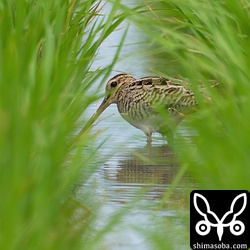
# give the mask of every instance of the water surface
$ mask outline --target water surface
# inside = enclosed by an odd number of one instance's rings
[[[98,221],[97,230],[104,228],[114,215],[121,213],[117,218],[115,225],[105,236],[100,249],[108,249],[112,250],[121,249],[133,249],[140,250],[153,249],[144,233],[140,233],[140,229],[154,231],[161,230],[157,222],[161,223],[165,219],[167,224],[169,220],[181,226],[176,208],[183,208],[183,212],[187,211],[188,204],[186,202],[187,191],[191,188],[194,182],[190,175],[185,174],[181,182],[178,183],[173,194],[162,204],[162,200],[176,176],[180,172],[180,167],[177,162],[175,154],[173,153],[166,140],[156,133],[153,137],[153,142],[151,146],[147,145],[145,136],[143,132],[133,127],[124,120],[119,114],[115,105],[111,105],[99,118],[92,130],[92,133],[99,133],[97,144],[101,142],[105,141],[98,150],[98,158],[107,159],[102,166],[93,175],[88,185],[95,188],[100,200],[102,200],[102,205],[100,211],[100,218]],[[138,49],[143,44],[140,40],[139,32],[132,26],[128,33],[128,38],[122,54],[122,58],[116,65],[111,77],[120,72],[126,72],[138,77],[146,76],[150,74],[148,67],[149,63],[145,57],[144,59],[142,54],[135,53]],[[117,31],[112,34],[102,46],[96,61],[92,67],[95,68],[103,67],[108,64],[115,52],[115,48],[119,42],[123,31]],[[91,105],[84,115],[86,119],[94,113],[101,101]],[[188,249],[188,242],[178,242],[176,249]],[[181,130],[189,136],[185,127],[180,127],[179,130]],[[166,229],[164,226],[166,235],[172,235]],[[127,23],[120,25],[125,27]],[[175,233],[173,237],[178,237]]]

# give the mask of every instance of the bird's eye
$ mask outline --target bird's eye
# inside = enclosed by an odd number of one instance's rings
[[[113,89],[114,88],[117,86],[117,82],[115,81],[113,83],[112,81],[110,85]]]

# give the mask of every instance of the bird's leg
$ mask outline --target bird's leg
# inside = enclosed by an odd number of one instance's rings
[[[152,138],[152,132],[145,132],[145,133],[147,137],[147,144],[150,144],[151,146]]]

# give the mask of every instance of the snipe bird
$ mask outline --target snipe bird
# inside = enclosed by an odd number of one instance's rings
[[[118,110],[122,117],[133,126],[143,131],[147,137],[147,142],[152,142],[152,133],[157,132],[167,136],[169,141],[171,141],[173,137],[173,132],[178,123],[184,119],[186,115],[194,110],[197,104],[194,94],[188,87],[188,84],[181,82],[176,82],[160,77],[147,77],[136,79],[128,74],[118,74],[109,80],[106,85],[105,97],[96,112],[92,117],[91,120],[96,120],[99,116],[109,105],[113,103],[117,104]]]

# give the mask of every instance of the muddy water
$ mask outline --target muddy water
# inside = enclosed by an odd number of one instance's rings
[[[183,211],[187,211],[188,204],[185,203],[185,199],[188,194],[188,190],[192,187],[193,181],[190,175],[185,174],[182,179],[175,188],[174,195],[163,204],[162,202],[173,181],[180,171],[180,167],[177,162],[176,157],[168,145],[166,140],[156,133],[153,137],[153,142],[151,146],[147,145],[145,135],[139,130],[133,127],[124,120],[117,111],[116,105],[111,105],[99,118],[91,132],[98,133],[98,140],[97,144],[104,142],[98,149],[98,157],[106,159],[101,167],[93,175],[89,183],[91,187],[95,188],[101,202],[100,217],[97,224],[97,230],[104,230],[105,226],[111,221],[114,215],[117,217],[116,222],[112,228],[103,238],[100,249],[108,249],[112,250],[121,249],[135,249],[139,250],[154,249],[145,235],[139,231],[147,229],[152,232],[163,229],[158,228],[157,222],[178,217],[176,214],[176,208],[183,207]],[[140,41],[139,32],[135,28],[131,27],[128,34],[129,38],[134,38],[126,41],[124,49],[122,53],[122,60],[118,61],[111,75],[112,76],[121,71],[130,73],[136,77],[140,77],[151,74],[146,66],[148,65],[147,58],[143,58],[143,55],[135,53],[137,51]],[[104,43],[101,49],[93,68],[104,67],[112,58],[112,53],[115,53],[115,47],[122,33],[121,31],[117,31]],[[94,112],[102,100],[90,106],[84,117],[90,117]],[[189,242],[181,242],[175,249],[188,249]],[[180,126],[179,130],[189,135],[185,127]],[[166,234],[169,234],[165,226]],[[136,55],[131,58],[131,54]]]

